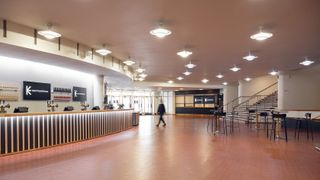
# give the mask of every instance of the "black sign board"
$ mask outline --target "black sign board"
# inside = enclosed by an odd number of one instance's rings
[[[202,104],[203,102],[203,96],[194,96],[194,103],[197,104]]]
[[[205,104],[212,104],[216,102],[215,100],[215,96],[205,96],[204,99]]]
[[[73,96],[72,94],[73,98],[73,101],[78,101],[82,102],[87,100],[87,95],[86,88],[78,87],[73,87]]]
[[[27,81],[23,81],[23,99],[26,100],[50,100],[51,96],[51,84],[46,83],[32,82]]]

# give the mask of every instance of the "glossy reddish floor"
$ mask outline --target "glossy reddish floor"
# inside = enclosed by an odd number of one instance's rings
[[[167,127],[155,127],[157,117],[145,116],[141,118],[140,126],[131,130],[110,136],[84,142],[10,156],[0,158],[0,180],[38,179],[77,180],[114,179],[119,180],[126,179],[134,180],[181,179],[185,180],[194,179],[238,179],[254,180],[259,179],[280,179],[293,180],[297,179],[320,180],[320,152],[315,150],[314,143],[320,141],[318,133],[313,142],[306,140],[305,134],[301,134],[300,141],[294,140],[291,131],[289,135],[289,142],[281,141],[271,141],[266,138],[264,132],[243,127],[232,135],[227,136],[223,135],[214,136],[208,133],[206,127],[207,119],[199,117],[177,116],[166,116]]]

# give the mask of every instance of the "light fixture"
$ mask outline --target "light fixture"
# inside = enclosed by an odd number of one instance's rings
[[[111,51],[105,48],[105,46],[103,43],[102,47],[104,47],[95,51],[96,52],[103,56],[105,56],[111,53]]]
[[[175,82],[171,80],[168,81],[169,84],[173,84]]]
[[[228,83],[226,82],[221,83],[224,85],[228,85]]]
[[[183,50],[179,52],[176,54],[182,57],[182,58],[186,58],[192,54],[192,52],[191,51]]]
[[[251,81],[251,78],[250,77],[246,77],[245,80],[246,81]]]
[[[250,51],[249,50],[249,54],[248,55],[243,57],[243,59],[244,59],[248,61],[252,61],[256,59],[257,58],[259,57],[252,55]]]
[[[190,61],[189,63],[184,66],[190,69],[194,68],[195,66],[196,68],[196,65],[191,63]]]
[[[176,78],[179,80],[183,80],[184,78],[180,76]]]
[[[208,83],[209,81],[209,80],[205,78],[201,80],[203,84],[204,83]]]
[[[142,73],[146,70],[142,68],[141,69],[141,65],[137,70],[136,68],[136,72],[141,73]]]
[[[130,59],[132,58],[128,57],[128,59],[123,62],[125,64],[129,66],[133,65],[134,64],[136,63]]]
[[[172,32],[169,30],[163,27],[161,23],[159,26],[159,27],[154,29],[150,31],[150,34],[155,36],[159,38],[163,38],[171,34]]]
[[[142,74],[137,75],[142,78],[146,78],[148,75],[144,73],[140,73]]]
[[[255,34],[250,36],[251,39],[259,41],[262,41],[272,37],[273,35],[272,33],[264,32],[263,32],[261,27],[260,26],[260,30],[259,32]]]
[[[273,70],[269,73],[269,74],[273,76],[277,75],[279,73],[277,71]]]
[[[240,68],[236,66],[233,67],[229,69],[232,70],[230,71],[236,72],[240,70]]]
[[[220,79],[224,77],[220,72],[216,77]]]
[[[306,57],[305,56],[305,60],[299,63],[300,64],[306,66],[308,66],[314,63],[315,62],[310,60]]]
[[[61,34],[60,34],[56,32],[52,31],[52,24],[49,23],[47,26],[48,26],[48,29],[47,30],[43,30],[39,31],[38,32],[39,35],[43,36],[48,39],[52,39],[56,38],[61,37]]]
[[[192,74],[193,73],[187,70],[186,71],[182,73],[187,76],[188,76]]]

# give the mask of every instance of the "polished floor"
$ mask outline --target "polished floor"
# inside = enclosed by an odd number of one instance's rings
[[[84,142],[9,156],[0,157],[0,180],[44,180],[48,179],[53,180],[104,180],[109,179],[122,180],[181,180],[223,179],[221,180],[235,179],[258,180],[262,179],[275,180],[299,180],[303,179],[314,180],[320,180],[320,152],[315,150],[314,145],[320,141],[319,133],[313,142],[306,140],[305,134],[301,134],[300,141],[294,140],[290,131],[288,144],[284,140],[271,141],[266,138],[264,132],[253,129],[249,129],[245,126],[241,127],[240,132],[236,130],[232,135],[226,136],[221,134],[214,136],[207,132],[206,126],[207,120],[201,117],[179,116],[166,116],[167,127],[155,127],[157,117],[149,116],[142,116],[139,127],[121,133]]]

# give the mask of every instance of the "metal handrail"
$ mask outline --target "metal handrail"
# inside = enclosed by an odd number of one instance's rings
[[[255,95],[250,96],[250,98],[243,102],[242,102],[232,108],[234,109],[238,107],[243,104],[247,103],[251,100],[259,96],[262,96],[258,94],[260,94],[260,93],[265,91],[270,88],[276,85],[278,82],[276,82],[272,84],[261,90],[254,94]]]

